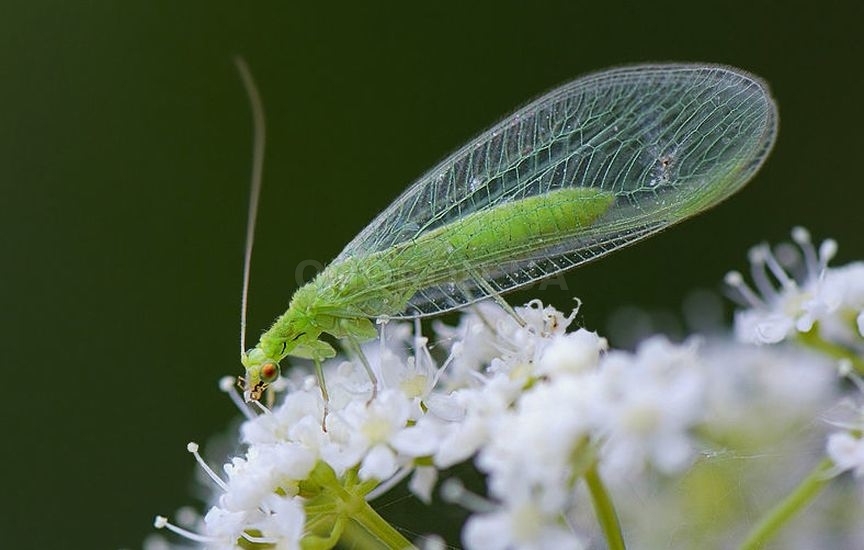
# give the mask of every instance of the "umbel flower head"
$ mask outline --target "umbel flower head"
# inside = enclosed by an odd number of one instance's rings
[[[655,335],[630,351],[610,349],[606,339],[575,324],[576,311],[563,313],[536,300],[510,313],[488,302],[465,312],[456,326],[437,325],[434,347],[420,332],[419,324],[382,324],[379,339],[363,347],[364,357],[380,382],[375,390],[359,358],[338,357],[324,365],[331,400],[326,406],[313,376],[295,375],[273,409],[246,405],[228,381],[222,386],[247,417],[239,432],[244,451],[228,459],[219,473],[210,469],[192,443],[188,449],[213,481],[214,496],[206,513],[182,527],[159,516],[156,523],[208,548],[331,548],[340,541],[361,547],[370,540],[392,549],[438,539],[411,539],[381,518],[370,503],[404,480],[415,498],[432,506],[436,487],[451,467],[469,461],[485,478],[485,494],[474,494],[455,479],[444,479],[442,497],[471,511],[460,540],[467,548],[583,548],[624,544],[619,519],[647,545],[675,530],[696,546],[718,546],[732,533],[740,536],[757,511],[748,502],[687,505],[681,490],[682,482],[701,489],[705,471],[713,476],[709,492],[740,490],[742,476],[763,476],[767,493],[788,480],[777,472],[799,471],[809,455],[799,450],[835,426],[825,449],[833,467],[820,470],[824,481],[845,471],[864,472],[860,422],[814,423],[814,419],[835,408],[842,387],[836,375],[838,348],[791,344],[765,347],[818,329],[822,343],[845,347],[844,366],[855,365],[862,342],[855,322],[864,304],[864,290],[859,263],[833,270],[826,265],[836,247],[831,241],[817,253],[803,229],[793,232],[804,259],[800,269],[763,246],[750,255],[758,296],[736,274],[726,277],[751,306],[735,315],[740,344],[727,337],[692,337],[679,344]],[[759,451],[773,458],[768,469],[753,458]],[[785,450],[777,455],[760,446],[781,444]],[[680,518],[689,511],[697,515],[688,524]]]
[[[751,273],[756,292],[745,284],[741,274],[733,271],[726,275],[726,282],[737,291],[742,303],[749,307],[736,313],[735,326],[736,334],[741,341],[765,344],[773,344],[800,333],[808,333],[815,330],[831,340],[860,344],[860,338],[864,333],[864,262],[856,262],[840,268],[829,268],[828,264],[837,252],[837,242],[830,239],[823,241],[817,250],[805,228],[797,227],[792,231],[792,237],[799,250],[787,245],[778,248],[776,253],[765,243],[750,250]]]

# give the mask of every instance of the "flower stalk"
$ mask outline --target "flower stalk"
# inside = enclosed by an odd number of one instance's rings
[[[595,513],[604,535],[609,550],[626,550],[625,544],[621,527],[612,499],[599,474],[596,461],[583,475],[590,493]]]
[[[759,550],[772,538],[794,517],[811,503],[832,478],[831,473],[833,462],[825,457],[788,496],[763,516],[741,545],[741,550]]]
[[[304,549],[332,548],[340,539],[358,549],[377,549],[402,550],[413,547],[412,543],[403,536],[377,513],[364,498],[376,483],[362,482],[353,470],[347,472],[340,480],[330,466],[319,460],[308,479],[300,484],[300,494],[306,501],[307,522],[305,527],[311,532],[300,542]]]

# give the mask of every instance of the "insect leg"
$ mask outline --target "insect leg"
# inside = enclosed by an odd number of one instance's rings
[[[387,349],[386,342],[386,327],[389,322],[389,318],[386,316],[381,316],[376,319],[376,323],[379,327],[379,357],[384,357]]]
[[[349,333],[346,337],[347,346],[352,353],[358,358],[363,365],[372,384],[372,394],[369,400],[369,402],[373,401],[377,396],[378,380],[368,360],[363,352],[359,343],[353,335]]]
[[[330,400],[323,371],[320,360],[317,358],[313,358],[315,367],[315,371],[323,401],[324,409],[322,420],[322,428],[325,433],[327,431],[326,422],[329,411],[329,406]]]
[[[479,302],[473,302],[467,309],[473,313],[490,332],[497,335],[497,331],[494,325],[487,317],[478,306]],[[471,302],[472,299],[470,291],[463,284],[457,283],[456,286],[464,296],[466,302]]]
[[[494,289],[474,268],[466,264],[466,267],[471,277],[475,283],[522,327],[524,327],[528,324],[518,314],[506,301],[499,292]]]
[[[266,400],[266,404],[267,408],[272,410],[275,404],[276,400],[276,391],[272,386],[268,386],[265,391]]]

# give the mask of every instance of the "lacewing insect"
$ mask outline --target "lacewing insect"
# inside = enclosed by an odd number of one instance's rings
[[[287,356],[314,359],[326,400],[319,361],[336,355],[332,346],[319,338],[328,334],[357,351],[359,343],[376,337],[375,318],[409,319],[439,314],[522,287],[595,259],[644,238],[715,205],[742,187],[762,165],[776,139],[777,109],[763,81],[735,68],[689,64],[660,64],[618,68],[584,76],[547,93],[476,137],[417,180],[380,214],[312,281],[295,292],[288,309],[248,352],[241,348],[245,375],[241,382],[246,400],[258,400],[267,386],[279,376],[279,362]],[[252,240],[247,241],[246,282]],[[254,206],[250,206],[250,236],[254,226]]]

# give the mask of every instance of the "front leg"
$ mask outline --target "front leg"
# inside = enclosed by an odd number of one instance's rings
[[[331,345],[326,342],[319,340],[312,340],[297,345],[291,350],[290,355],[297,358],[311,359],[317,361],[322,361],[336,356],[336,351]]]

